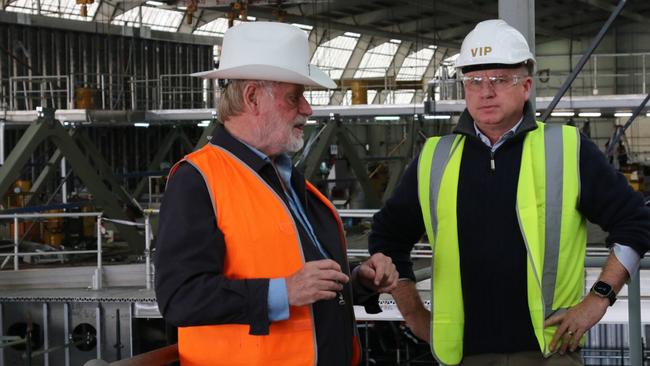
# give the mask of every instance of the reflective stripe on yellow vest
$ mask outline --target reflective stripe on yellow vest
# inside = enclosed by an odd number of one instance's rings
[[[197,168],[205,180],[215,211],[218,226],[224,235],[225,245],[224,275],[230,279],[276,278],[287,277],[302,267],[304,258],[296,225],[287,207],[279,196],[256,172],[225,149],[209,144],[201,149],[186,156],[185,160]],[[182,366],[191,365],[315,365],[317,361],[316,337],[311,306],[291,307],[289,320],[270,323],[269,335],[249,335],[249,325],[234,324],[179,327],[178,334],[179,355]],[[342,226],[333,206],[308,182],[307,189],[321,200],[333,213],[339,224],[339,232],[343,240]],[[353,337],[353,365],[357,364],[360,354],[357,338]]]
[[[580,192],[579,169],[579,131],[571,126],[547,125],[537,121],[538,128],[527,133],[523,146],[517,194],[517,215],[527,251],[527,296],[533,328],[542,353],[546,356],[550,355],[549,345],[556,327],[543,328],[544,318],[579,303],[584,289],[584,258],[586,246],[586,222],[577,209]],[[418,168],[418,192],[427,234],[433,251],[431,301],[432,318],[431,351],[438,361],[446,365],[455,365],[461,362],[463,355],[464,314],[458,242],[457,209],[457,191],[460,166],[465,137],[460,135],[429,138],[421,153]]]

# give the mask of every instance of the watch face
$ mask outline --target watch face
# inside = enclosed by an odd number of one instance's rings
[[[606,296],[612,291],[611,286],[604,282],[600,281],[599,281],[594,284],[593,288],[594,292],[601,295]]]

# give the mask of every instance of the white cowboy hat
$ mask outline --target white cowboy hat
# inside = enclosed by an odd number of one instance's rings
[[[329,88],[336,88],[336,83],[317,67],[309,63],[309,47],[307,37],[304,31],[294,26],[288,24],[271,22],[245,22],[231,28],[225,33],[222,45],[221,58],[218,69],[195,73],[192,76],[214,79],[238,79],[275,81]]]

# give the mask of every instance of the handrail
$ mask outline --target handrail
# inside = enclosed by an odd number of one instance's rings
[[[134,356],[130,358],[109,363],[102,360],[91,360],[85,363],[84,366],[162,366],[179,360],[178,349],[178,344],[174,344]]]
[[[0,258],[7,257],[0,267],[1,269],[12,256],[14,259],[14,270],[19,271],[19,257],[40,256],[46,256],[70,254],[82,254],[97,253],[97,266],[94,273],[91,286],[93,290],[98,290],[102,288],[102,249],[101,226],[103,216],[103,212],[89,212],[67,213],[62,212],[60,213],[44,213],[0,214],[0,221],[5,220],[13,220],[14,229],[13,230],[14,251],[11,253],[0,253]],[[23,219],[54,218],[55,217],[97,217],[97,249],[93,250],[76,250],[41,252],[20,252],[19,247],[20,243],[19,236],[19,219]]]

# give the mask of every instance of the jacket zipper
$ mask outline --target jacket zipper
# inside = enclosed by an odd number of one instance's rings
[[[495,161],[494,157],[495,153],[494,151],[490,149],[490,165],[491,171],[495,172]]]

